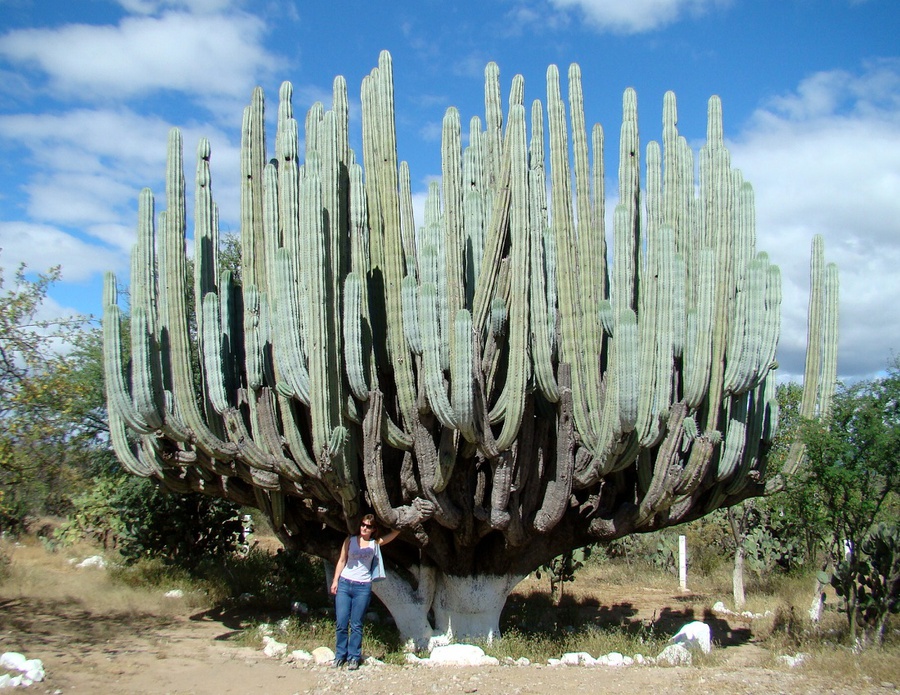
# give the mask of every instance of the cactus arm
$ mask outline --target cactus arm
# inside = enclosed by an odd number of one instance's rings
[[[508,145],[502,144],[500,129],[502,120],[499,91],[499,73],[495,64],[490,63],[486,69],[485,89],[487,148],[486,157],[490,173],[489,184],[493,204],[486,211],[490,210],[490,217],[484,233],[485,240],[480,270],[472,302],[472,312],[473,326],[476,332],[483,335],[488,318],[502,259],[502,252],[505,244],[509,217],[510,195],[510,177],[512,154]]]
[[[728,418],[715,481],[719,482],[731,477],[743,455],[747,439],[749,398],[749,392],[739,396],[734,396],[729,399],[728,406]]]
[[[116,279],[114,274],[106,273],[104,279],[103,349],[104,357],[104,373],[108,403],[111,410],[115,410],[121,419],[133,430],[139,433],[145,433],[153,431],[134,406],[126,384],[122,369],[121,325],[120,310],[116,302]]]
[[[447,329],[445,341],[449,348],[448,361],[455,351],[455,332],[452,328],[458,311],[465,308],[464,277],[464,249],[462,199],[462,181],[461,124],[458,110],[451,106],[444,115],[442,131],[442,176],[441,180],[444,210],[442,218],[444,242],[440,247],[446,253],[442,273],[445,280],[445,294],[446,298],[441,325]]]
[[[476,443],[474,398],[473,394],[474,366],[473,332],[471,314],[462,308],[457,314],[454,324],[455,337],[455,352],[451,361],[451,386],[452,408],[457,429],[469,443]]]
[[[512,446],[520,428],[524,411],[526,386],[531,375],[527,343],[530,332],[529,319],[529,243],[526,139],[525,130],[524,107],[517,105],[511,108],[508,130],[510,137],[509,146],[512,151],[510,230],[510,292],[508,350],[508,363],[503,392],[499,398],[504,404],[504,417],[503,426],[497,440],[497,447],[501,452]]]
[[[134,452],[132,445],[127,436],[127,430],[132,428],[125,421],[116,407],[109,407],[108,412],[110,439],[117,457],[127,471],[140,477],[160,476],[161,470],[155,461],[147,462]]]
[[[402,295],[404,318],[404,331],[410,351],[415,355],[422,355],[423,347],[419,328],[418,305],[418,287],[415,277],[408,275],[402,281]]]
[[[361,401],[368,397],[368,392],[363,364],[362,341],[360,321],[361,282],[357,274],[351,273],[346,276],[344,287],[344,361],[349,385],[354,397]]]
[[[164,400],[160,388],[161,380],[158,343],[150,328],[150,321],[148,313],[143,307],[133,306],[131,318],[132,400],[139,416],[154,430],[164,430],[165,426],[163,415],[164,409]]]
[[[393,102],[393,79],[390,55],[384,50],[379,57],[379,66],[363,87],[363,121],[371,121],[370,127],[364,130],[364,151],[368,156],[366,169],[374,174],[375,184],[371,195],[366,196],[370,207],[370,221],[377,214],[382,235],[383,254],[379,255],[378,248],[373,249],[371,261],[373,266],[383,266],[385,312],[387,319],[387,347],[397,389],[398,409],[403,418],[408,418],[415,408],[415,378],[412,359],[407,347],[403,327],[402,292],[402,280],[407,271],[403,254],[403,245],[398,188],[398,171]],[[377,229],[371,240],[379,243]],[[406,431],[411,426],[404,422]],[[372,207],[373,197],[377,202]]]
[[[307,291],[309,295],[309,335],[310,411],[312,420],[313,452],[320,466],[327,470],[331,468],[330,459],[332,437],[340,420],[340,379],[333,378],[335,372],[332,368],[336,361],[333,355],[335,347],[332,337],[331,312],[335,303],[326,276],[326,244],[323,226],[321,180],[316,156],[307,161],[306,175],[301,184],[301,236],[304,240],[308,261],[305,265]]]
[[[591,181],[584,111],[581,72],[579,66],[573,63],[568,70],[569,101],[574,159],[574,186],[576,211],[575,234],[577,246],[577,282],[580,305],[579,337],[584,353],[585,384],[589,406],[593,412],[599,411],[600,361],[603,347],[597,310],[599,298],[596,293],[602,290],[602,282],[598,284],[598,240],[595,235],[596,229],[592,215],[591,194]]]
[[[266,282],[265,269],[265,252],[263,236],[263,182],[266,159],[265,126],[265,108],[263,90],[257,86],[253,92],[250,105],[245,109],[241,146],[241,163],[242,185],[241,211],[242,274],[246,283],[264,287]]]
[[[777,366],[775,361],[779,330],[781,322],[781,304],[782,298],[780,269],[776,266],[769,264],[767,269],[764,323],[764,329],[760,339],[760,365],[765,369],[767,374]]]
[[[759,477],[759,471],[757,470],[758,458],[766,417],[767,403],[765,396],[765,384],[762,384],[749,393],[750,397],[747,418],[747,428],[746,440],[741,460],[731,479],[723,490],[728,497],[740,494],[753,480]],[[756,470],[756,474],[751,477],[751,471]]]
[[[446,392],[440,361],[440,341],[438,330],[437,290],[434,284],[429,282],[422,285],[419,289],[418,313],[420,321],[419,331],[422,338],[424,379],[426,392],[431,409],[444,427],[455,428],[456,418]]]
[[[568,383],[568,374],[564,373],[561,366],[559,375],[560,395],[557,428],[557,445],[554,462],[548,468],[553,468],[552,473],[546,472],[546,486],[542,503],[533,520],[533,527],[539,533],[547,533],[559,523],[568,506],[573,484],[575,433],[571,390]]]
[[[606,238],[605,172],[604,161],[604,132],[602,126],[595,124],[592,129],[592,143],[593,161],[592,176],[593,200],[591,212],[592,218],[593,232],[595,239],[595,266],[592,276],[598,285],[595,295],[597,306],[609,296],[609,285]]]
[[[721,103],[717,96],[709,99],[706,157],[701,160],[701,196],[705,197],[704,206],[706,242],[716,250],[716,271],[717,287],[714,312],[711,368],[708,392],[709,394],[706,430],[717,429],[722,401],[726,350],[729,331],[729,312],[734,290],[733,245],[733,215],[734,199],[733,182],[729,166],[729,155],[723,143]]]
[[[837,369],[839,301],[839,278],[837,265],[833,263],[828,263],[825,269],[823,325],[822,372],[819,400],[819,412],[821,417],[826,418],[830,412],[837,379]]]
[[[808,315],[808,344],[816,348],[807,351],[800,411],[801,416],[805,418],[815,418],[819,389],[819,381],[821,373],[821,353],[825,292],[825,284],[824,239],[817,234],[812,241],[810,281],[810,295]]]
[[[218,295],[213,292],[208,292],[203,298],[201,310],[203,317],[203,331],[201,335],[201,347],[207,381],[206,385],[207,395],[213,407],[221,415],[229,406],[224,377],[224,369],[222,353],[222,347],[223,339],[221,325],[221,316]]]
[[[559,350],[559,361],[569,364],[572,370],[571,379],[572,403],[576,429],[590,449],[596,449],[596,433],[599,427],[595,414],[590,412],[588,390],[578,339],[580,332],[579,323],[581,312],[577,286],[578,267],[574,257],[577,247],[571,205],[568,144],[565,120],[565,107],[560,96],[558,67],[551,65],[547,71],[547,102],[550,143],[552,227],[555,242],[555,253],[559,298],[558,302],[560,343]]]
[[[277,394],[281,424],[288,452],[301,471],[307,478],[307,485],[310,485],[309,479],[317,480],[320,474],[317,466],[310,454],[306,443],[297,425],[296,402],[278,392]]]
[[[372,391],[367,398],[366,413],[363,424],[364,450],[363,448],[364,474],[372,505],[378,517],[391,528],[415,528],[429,518],[434,511],[431,505],[423,504],[424,500],[416,499],[412,505],[393,507],[385,483],[385,474],[382,456],[381,422],[383,417],[383,395],[378,391]],[[427,536],[420,530],[422,543],[427,542]]]
[[[461,522],[461,514],[459,509],[453,502],[445,489],[436,490],[435,481],[449,480],[449,471],[439,472],[439,466],[447,461],[442,462],[435,444],[433,435],[423,423],[419,417],[409,418],[413,423],[413,449],[420,476],[420,490],[425,499],[434,505],[434,519],[442,526],[451,530],[458,528]]]
[[[715,290],[717,283],[714,252],[710,249],[704,249],[700,253],[698,286],[696,290],[697,303],[694,311],[688,313],[684,364],[685,400],[689,408],[698,408],[707,396],[712,356],[712,343],[715,302]]]
[[[276,298],[274,337],[275,362],[281,377],[278,382],[277,387],[281,393],[297,399],[306,405],[310,405],[310,376],[304,361],[304,353],[301,337],[302,333],[298,283],[296,279],[296,263],[294,255],[287,248],[276,251],[273,276],[272,275]]]
[[[559,396],[552,360],[555,326],[551,326],[548,307],[549,295],[547,285],[550,280],[546,273],[543,243],[544,235],[548,228],[546,202],[546,177],[544,165],[543,143],[544,137],[541,101],[535,100],[532,105],[532,129],[529,159],[528,189],[529,193],[529,228],[530,306],[531,310],[530,325],[530,340],[535,378],[543,396],[551,403],[557,403]]]
[[[671,410],[666,429],[667,433],[663,442],[656,453],[652,477],[647,490],[639,504],[636,520],[638,524],[644,523],[653,516],[669,506],[673,497],[673,488],[676,481],[675,475],[678,467],[676,463],[684,431],[683,423],[687,410],[683,402],[674,405]]]

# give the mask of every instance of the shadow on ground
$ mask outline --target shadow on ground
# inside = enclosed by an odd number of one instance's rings
[[[571,631],[588,626],[603,631],[623,632],[636,635],[652,634],[666,638],[673,635],[687,623],[699,620],[710,626],[715,644],[721,647],[733,647],[748,643],[752,636],[750,629],[743,627],[734,627],[708,610],[699,615],[692,606],[661,605],[667,603],[683,603],[682,597],[658,597],[662,604],[649,616],[641,615],[636,605],[628,600],[606,605],[591,597],[577,598],[566,595],[558,606],[552,604],[549,595],[533,593],[527,596],[515,595],[510,597],[501,617],[501,632],[513,628],[522,633],[534,635],[558,633],[561,629]]]

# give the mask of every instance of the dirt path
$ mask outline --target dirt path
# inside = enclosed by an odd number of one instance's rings
[[[365,692],[369,695],[412,693],[478,693],[483,695],[584,692],[601,694],[646,692],[659,693],[833,693],[888,692],[881,684],[856,683],[853,687],[837,686],[802,669],[763,669],[768,652],[752,644],[722,648],[722,666],[697,668],[630,667],[621,669],[532,666],[501,666],[478,668],[373,666],[354,673],[313,666],[298,666],[267,658],[259,651],[236,645],[229,641],[239,624],[203,613],[166,616],[132,611],[96,612],[73,600],[21,597],[0,600],[0,651],[20,651],[45,663],[47,680],[31,687],[33,691],[52,693],[120,693],[129,695],[257,693],[272,694]]]

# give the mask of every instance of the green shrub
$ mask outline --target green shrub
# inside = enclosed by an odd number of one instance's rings
[[[167,493],[152,480],[128,475],[97,478],[91,491],[73,499],[74,511],[55,534],[56,540],[64,545],[84,540],[100,544],[106,549],[117,549],[128,564],[143,559],[157,559],[166,564],[195,570],[204,562],[220,559],[235,550],[242,537],[243,529],[240,519],[240,508],[234,503],[198,494],[180,495]]]
[[[144,557],[159,558],[170,564],[192,569],[211,558],[220,558],[235,551],[243,532],[239,506],[227,501],[198,494],[180,495],[166,492],[150,480],[130,477],[120,487],[114,500],[124,527],[118,549],[127,562]]]
[[[253,547],[245,556],[231,555],[215,566],[211,563],[203,568],[205,576],[217,579],[231,598],[244,596],[254,605],[272,608],[288,609],[293,601],[301,601],[311,608],[330,606],[331,600],[326,588],[324,568],[320,559],[301,553],[280,549],[274,554]]]

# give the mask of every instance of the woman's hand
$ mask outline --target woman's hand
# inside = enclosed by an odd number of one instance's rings
[[[338,579],[336,576],[335,578],[331,585],[330,590],[330,591],[332,595],[336,595],[338,587]]]

